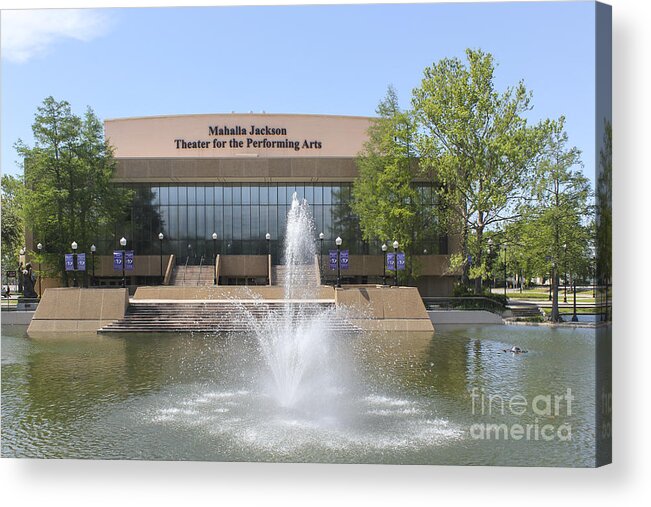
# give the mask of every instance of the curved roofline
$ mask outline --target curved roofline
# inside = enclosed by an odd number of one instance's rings
[[[234,117],[258,116],[281,117],[295,117],[334,118],[361,119],[372,120],[378,118],[371,116],[324,114],[286,113],[272,113],[260,112],[234,113],[230,113],[210,113],[188,114],[172,114],[162,115],[140,116],[116,118],[107,118],[103,120],[106,121],[140,120],[149,119],[171,118],[192,117],[230,116]]]

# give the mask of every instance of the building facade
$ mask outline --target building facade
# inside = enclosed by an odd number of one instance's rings
[[[334,239],[339,235],[352,257],[343,281],[350,283],[381,283],[383,272],[381,242],[363,242],[357,219],[350,208],[352,184],[357,175],[356,158],[363,148],[372,118],[315,115],[255,114],[214,114],[115,119],[105,121],[105,136],[112,146],[117,163],[115,183],[132,190],[134,196],[128,219],[98,244],[99,252],[107,254],[116,247],[116,239],[124,236],[138,256],[154,256],[163,248],[165,255],[174,254],[177,264],[211,262],[215,253],[225,256],[250,256],[271,254],[272,263],[281,264],[286,216],[294,193],[310,204],[315,223],[315,242],[320,232],[324,234],[323,251],[334,248]],[[421,275],[417,282],[423,295],[444,295],[449,293],[454,279],[448,271],[450,247],[448,239],[433,224],[430,232],[417,247]],[[436,206],[435,192],[426,182],[416,183],[423,196]],[[244,271],[220,283],[246,283],[248,276]],[[164,237],[162,245],[158,238],[160,232]]]

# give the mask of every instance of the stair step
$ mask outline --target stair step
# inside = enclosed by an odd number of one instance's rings
[[[288,308],[285,303],[279,301],[254,303],[248,302],[241,303],[220,301],[210,302],[134,302],[130,304],[123,319],[104,326],[99,332],[242,332],[249,331],[250,327],[242,318],[243,312],[255,320],[267,320],[273,323],[282,323],[289,316],[293,325],[319,314],[323,311],[335,309],[334,302],[308,302]],[[328,330],[356,332],[360,329],[341,317],[330,316],[325,323]]]

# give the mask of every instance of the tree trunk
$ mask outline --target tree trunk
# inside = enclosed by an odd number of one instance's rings
[[[479,226],[477,229],[477,253],[476,257],[473,261],[475,266],[481,266],[482,262],[482,252],[483,230],[483,226]],[[483,291],[482,282],[482,275],[480,274],[474,281],[474,291],[476,295],[481,295]],[[479,212],[479,219],[482,221],[483,213]]]

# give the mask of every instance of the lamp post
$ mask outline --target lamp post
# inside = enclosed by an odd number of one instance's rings
[[[271,237],[270,233],[265,233],[265,238],[267,246],[268,264],[269,265],[271,257],[270,244]],[[270,269],[272,268],[267,268],[269,269],[268,278],[268,284],[271,285],[271,274]]]
[[[22,247],[19,252],[19,260],[18,281],[18,292],[23,292],[23,278],[24,280],[23,270],[25,262],[25,258],[26,248]]]
[[[325,237],[324,233],[322,231],[319,235],[320,247],[320,259],[319,264],[320,274],[320,278],[324,277],[323,276],[323,241]]]
[[[563,302],[567,304],[567,244],[565,243],[561,246],[563,247],[564,255],[564,298]]]
[[[41,276],[41,253],[43,246],[40,242],[37,244],[37,248],[39,252],[38,267],[39,274],[38,277],[39,288],[38,295],[39,293],[39,298],[42,297]]]
[[[386,244],[387,243],[383,243],[381,248],[383,253],[384,260],[383,269],[383,286],[386,286],[386,272],[387,252],[388,248]]]
[[[125,263],[125,252],[124,248],[126,247],[127,243],[127,242],[126,238],[122,237],[119,242],[122,248],[121,252],[122,260],[122,287],[126,289]]]
[[[160,284],[162,285],[164,281],[163,272],[163,245],[164,235],[161,231],[158,235],[159,242],[160,260]]]
[[[504,257],[504,294],[506,297],[507,293],[507,245],[505,244],[503,245]]]
[[[76,276],[77,264],[76,252],[78,247],[78,245],[74,240],[71,245],[73,252],[73,286],[77,288],[77,280]]]
[[[576,289],[576,281],[573,277],[572,281],[573,287],[573,315],[571,320],[574,322],[578,322],[577,310]]]
[[[340,246],[341,248],[342,241],[341,237],[337,237],[335,241],[337,248],[337,280],[336,287],[340,288],[341,286],[340,271]]]
[[[214,278],[213,283],[216,287],[217,283],[217,279],[216,260],[216,242],[218,237],[216,232],[213,232],[211,238],[212,236],[213,244],[213,262]]]
[[[395,278],[395,284],[397,288],[398,286],[398,259],[397,259],[399,244],[397,240],[393,242],[394,254],[394,258]]]
[[[96,251],[96,247],[93,243],[90,248],[91,252],[92,270],[92,277],[91,286],[95,286],[95,262],[94,260]]]
[[[595,298],[595,306],[596,304],[596,258],[593,256],[591,260],[592,282],[592,296],[594,300]]]
[[[492,266],[492,260],[491,262],[492,252],[493,242],[492,238],[489,238],[487,242],[488,246],[488,267],[489,271],[488,275],[489,287],[489,293],[493,294],[492,293],[492,282],[491,278]]]

